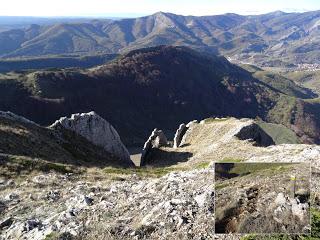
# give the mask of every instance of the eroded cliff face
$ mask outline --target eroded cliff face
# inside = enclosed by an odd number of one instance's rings
[[[130,155],[127,149],[122,142],[119,135],[112,125],[94,112],[87,113],[82,113],[72,114],[70,118],[64,117],[61,118],[51,125],[50,128],[58,130],[62,128],[72,131],[82,136],[91,142],[96,145],[104,148],[108,152],[114,155],[120,159],[120,160],[128,163],[132,163],[130,159]]]

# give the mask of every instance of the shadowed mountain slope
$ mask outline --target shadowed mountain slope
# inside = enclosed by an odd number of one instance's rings
[[[309,93],[306,89],[301,88],[292,83],[288,86],[289,90],[285,93],[273,85],[254,78],[250,72],[231,64],[224,57],[210,56],[205,55],[184,47],[161,46],[133,51],[108,64],[87,70],[40,71],[24,74],[9,74],[2,76],[0,83],[1,98],[0,109],[12,111],[42,124],[49,124],[59,117],[69,115],[74,112],[87,112],[93,110],[111,122],[119,132],[127,145],[140,145],[156,125],[171,134],[178,124],[195,119],[200,119],[212,116],[259,117],[268,121],[283,124],[293,129],[308,142],[316,142],[320,140],[318,132],[320,121],[317,112],[319,108],[317,104],[296,98],[296,96],[307,98]]]

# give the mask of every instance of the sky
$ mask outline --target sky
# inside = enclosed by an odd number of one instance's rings
[[[102,17],[134,17],[148,15],[160,11],[178,14],[199,16],[206,15],[213,15],[227,13],[236,13],[246,15],[266,13],[278,10],[289,12],[300,12],[316,10],[320,10],[320,0],[0,0],[0,16],[69,16]]]

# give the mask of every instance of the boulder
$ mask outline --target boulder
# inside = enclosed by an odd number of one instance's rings
[[[181,124],[175,134],[174,139],[174,148],[178,148],[180,146],[182,139],[184,135],[188,129],[188,128],[184,123],[182,124]]]
[[[282,206],[282,205],[286,204],[287,201],[285,197],[284,193],[279,193],[276,198],[275,200],[275,204],[278,206]]]
[[[141,161],[140,165],[142,166],[145,164],[146,160],[146,158],[148,154],[152,148],[159,148],[163,146],[167,146],[168,142],[166,137],[162,130],[158,130],[157,128],[153,130],[150,136],[146,142],[145,143],[143,148],[141,157]]]
[[[71,118],[63,117],[58,120],[50,126],[50,128],[58,130],[62,128],[73,131],[78,134],[85,138],[89,141],[98,146],[103,147],[105,151],[110,153],[122,160],[128,162],[132,166],[132,162],[130,159],[130,155],[127,149],[122,142],[119,135],[112,125],[104,119],[94,112],[93,111],[88,113],[82,113],[72,114]]]

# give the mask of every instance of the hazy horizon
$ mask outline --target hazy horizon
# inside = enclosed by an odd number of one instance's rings
[[[282,0],[261,0],[257,1],[249,0],[200,0],[196,1],[190,0],[165,0],[161,1],[153,0],[138,0],[134,1],[126,0],[109,0],[105,1],[97,0],[67,0],[69,1],[61,0],[50,1],[48,0],[12,0],[1,4],[0,16],[5,17],[35,17],[56,18],[60,17],[83,18],[125,18],[146,16],[160,11],[173,13],[179,15],[191,15],[195,16],[218,15],[228,13],[234,13],[242,15],[251,15],[262,14],[276,11],[293,12],[303,12],[319,10],[320,4],[318,0],[293,0],[289,2]]]
[[[41,16],[31,15],[19,15],[15,16],[7,15],[0,15],[0,18],[33,18],[54,19],[69,19],[67,18],[74,19],[91,19],[89,18],[96,19],[100,18],[109,19],[115,19],[132,18],[136,18],[148,16],[161,12],[177,15],[188,16],[213,16],[217,15],[234,14],[245,16],[256,15],[260,15],[267,14],[275,12],[282,12],[290,14],[291,13],[302,13],[316,11],[320,11],[320,8],[315,10],[296,11],[292,11],[276,10],[262,13],[240,14],[242,13],[232,12],[227,12],[214,14],[203,15],[181,14],[173,12],[159,11],[148,14],[130,14],[132,13],[124,14],[120,14],[110,15],[106,14],[92,15],[81,15],[77,16],[77,15],[72,16],[72,15],[55,16],[45,15]]]

